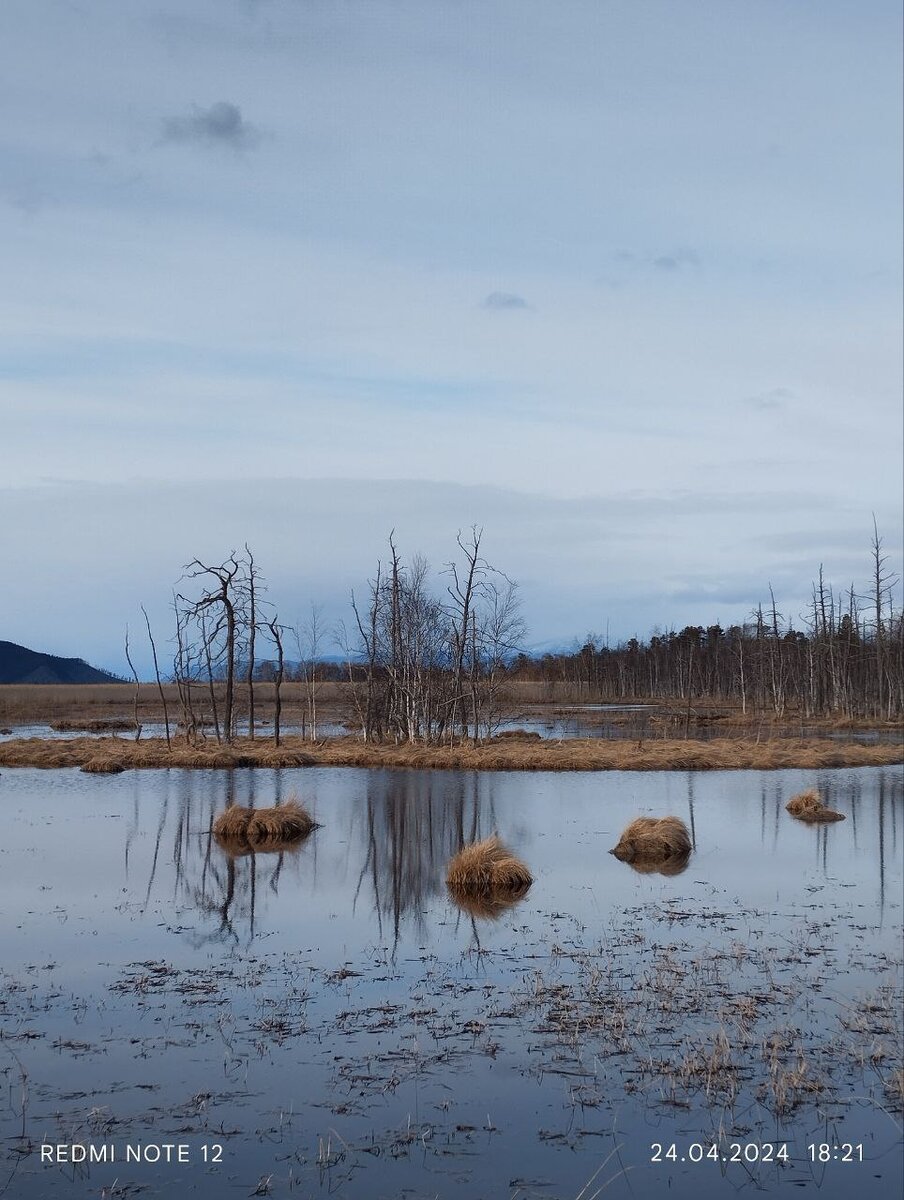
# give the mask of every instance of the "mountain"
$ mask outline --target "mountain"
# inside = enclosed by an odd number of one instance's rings
[[[90,666],[81,659],[60,657],[34,651],[7,641],[0,641],[0,684],[14,683],[19,684],[94,684],[123,682],[115,676]]]

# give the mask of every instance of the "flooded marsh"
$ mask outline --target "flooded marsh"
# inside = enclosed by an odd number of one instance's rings
[[[901,1182],[902,779],[899,767],[824,771],[496,773],[343,769],[126,772],[110,776],[24,768],[0,773],[3,837],[0,847],[0,1194],[26,1199],[83,1196],[502,1197],[701,1196],[808,1188],[826,1197],[895,1195]],[[445,884],[452,855],[495,832],[530,870],[534,884],[504,904],[461,904]],[[211,836],[212,822],[231,803],[266,809],[296,796],[320,827],[292,846],[231,852]],[[674,872],[636,869],[607,853],[638,816],[677,816],[690,830],[692,853]],[[845,822],[803,825],[784,811],[789,798],[813,786]],[[93,1148],[95,1162],[42,1154],[42,1146]]]

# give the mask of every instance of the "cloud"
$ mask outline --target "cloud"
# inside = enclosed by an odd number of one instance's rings
[[[754,394],[743,398],[742,403],[759,411],[775,411],[787,408],[790,401],[793,397],[793,393],[785,387],[778,387],[763,392]]]
[[[505,292],[492,292],[484,300],[483,307],[495,311],[525,309],[530,307],[526,300],[517,294]]]
[[[699,257],[693,250],[685,249],[680,249],[673,252],[656,257],[653,261],[653,265],[658,271],[674,272],[686,267],[699,266]]]
[[[175,116],[166,118],[163,123],[163,142],[230,146],[235,149],[245,149],[256,145],[260,136],[256,128],[245,121],[238,106],[228,101],[218,101],[205,110],[193,105],[193,112],[187,116]]]

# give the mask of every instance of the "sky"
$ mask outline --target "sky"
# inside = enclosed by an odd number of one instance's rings
[[[318,604],[326,626],[350,617],[349,594],[363,592],[392,529],[405,557],[423,551],[438,572],[453,556],[457,531],[482,526],[487,559],[520,583],[529,647],[565,645],[593,630],[615,641],[675,626],[743,621],[773,587],[780,612],[800,628],[820,564],[836,588],[868,588],[874,515],[891,571],[902,574],[902,17],[899,3],[716,0],[191,0],[5,0],[0,11],[0,546],[0,638],[125,672],[124,629],[137,630],[144,602],[164,641],[171,594],[185,563],[251,544],[283,621],[293,624]]]

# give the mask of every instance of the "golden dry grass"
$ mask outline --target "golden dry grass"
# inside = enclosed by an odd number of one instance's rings
[[[805,822],[818,823],[825,823],[844,820],[845,815],[829,808],[823,803],[817,790],[815,788],[793,796],[786,805],[786,810],[794,817]]]
[[[682,858],[686,860],[691,850],[691,840],[686,826],[682,820],[672,815],[662,818],[640,817],[631,822],[622,833],[618,843],[610,852],[621,861],[633,864],[670,864]]]
[[[845,743],[840,741],[779,739],[758,741],[752,739],[660,740],[642,743],[599,739],[521,741],[517,739],[475,746],[402,745],[365,743],[352,735],[311,744],[298,737],[286,737],[278,749],[270,738],[240,739],[228,746],[209,740],[196,748],[174,738],[171,752],[162,738],[143,739],[138,743],[123,738],[13,739],[0,743],[0,766],[77,767],[92,759],[113,758],[129,769],[158,768],[226,769],[241,766],[279,767],[324,766],[505,771],[535,771],[803,769],[900,764],[904,759],[902,745]]]
[[[491,902],[500,898],[521,898],[516,893],[523,895],[533,882],[533,878],[527,865],[515,855],[494,835],[465,847],[452,857],[447,867],[446,883],[454,898],[479,899]]]
[[[86,773],[99,774],[116,774],[121,773],[127,769],[122,763],[115,759],[107,757],[97,757],[88,760],[81,765],[81,771]]]
[[[285,849],[301,842],[316,828],[316,824],[308,812],[293,798],[281,805],[255,809],[233,804],[217,817],[213,823],[212,834],[217,841],[227,852],[235,855],[256,852],[267,852]]]

